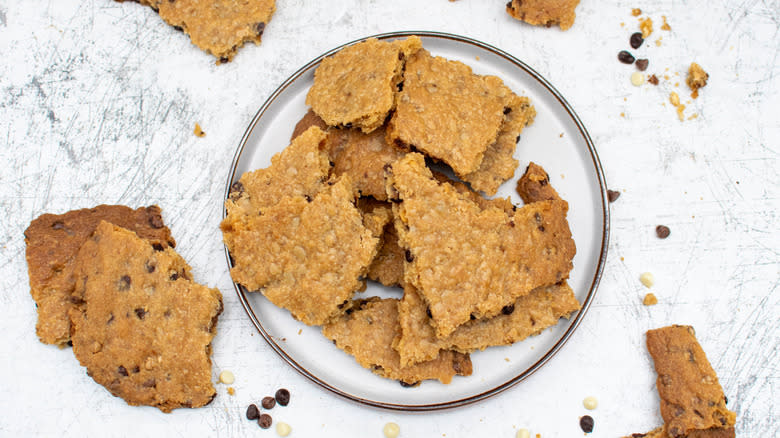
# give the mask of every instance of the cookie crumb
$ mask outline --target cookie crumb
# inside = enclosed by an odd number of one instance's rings
[[[587,396],[583,401],[583,405],[586,409],[591,410],[592,410],[596,409],[598,405],[598,401],[595,397],[591,396]]]
[[[619,191],[611,190],[607,190],[607,192],[608,202],[611,203],[615,202],[620,196],[621,195]]]
[[[283,437],[288,436],[291,432],[291,426],[288,424],[283,422],[279,422],[276,427],[276,431],[278,435]]]
[[[639,277],[640,281],[645,287],[650,288],[652,287],[654,283],[654,279],[653,275],[649,272],[644,272]]]
[[[399,425],[393,422],[389,422],[384,425],[383,429],[383,433],[386,438],[397,438],[400,433],[400,429]]]
[[[656,296],[652,293],[647,293],[644,298],[643,301],[643,305],[647,306],[651,306],[657,304],[658,300]]]
[[[652,84],[657,86],[659,84],[659,80],[655,74],[653,74],[648,78],[648,82]]]
[[[698,97],[698,90],[703,87],[707,85],[707,81],[710,76],[701,68],[702,67],[693,61],[690,66],[688,71],[688,75],[686,79],[686,83],[692,91],[691,97],[695,99]]]
[[[195,123],[194,131],[193,131],[196,136],[199,137],[203,137],[206,135],[199,124],[200,123]]]
[[[663,24],[661,25],[661,29],[666,31],[670,31],[671,29],[671,28],[667,22],[667,19],[665,15],[662,15]]]
[[[679,95],[675,92],[671,92],[670,95],[669,100],[672,105],[676,107],[677,114],[680,121],[684,121],[684,113],[685,105],[681,104],[679,99]]]
[[[658,48],[659,47],[662,45],[662,38],[658,38],[655,42],[655,44]]]
[[[638,72],[635,72],[631,74],[630,78],[632,85],[637,86],[641,86],[645,81],[645,77],[642,73]]]
[[[220,373],[219,378],[219,382],[225,384],[229,384],[227,385],[234,383],[235,379],[235,378],[232,372],[228,370],[225,370]]]
[[[232,387],[228,387],[227,390],[228,394],[232,396],[236,395],[235,394],[235,389]]]
[[[653,23],[651,18],[647,17],[648,18],[640,19],[639,27],[642,33],[643,38],[645,38],[645,39],[652,34],[653,30]]]
[[[528,429],[522,428],[523,429],[519,429],[516,434],[516,438],[530,438],[530,432]]]
[[[631,13],[632,13],[633,16],[638,16],[642,14],[642,12],[640,8],[633,8]]]

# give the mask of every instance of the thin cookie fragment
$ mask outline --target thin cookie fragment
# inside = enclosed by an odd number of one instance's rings
[[[403,386],[415,385],[423,380],[436,379],[446,384],[450,383],[454,375],[469,376],[472,372],[472,366],[469,355],[450,351],[441,351],[435,359],[408,366],[401,366],[399,354],[391,347],[399,326],[398,315],[398,300],[373,298],[352,302],[343,315],[333,322],[324,326],[322,332],[329,339],[333,340],[338,347],[354,357],[360,365],[383,377],[400,381]]]
[[[509,345],[540,333],[545,329],[554,325],[562,318],[567,318],[581,307],[569,285],[565,283],[537,288],[513,303],[504,307],[499,315],[493,317],[470,321],[460,326],[447,337],[437,338],[428,315],[426,304],[413,286],[407,285],[404,290],[404,296],[399,305],[400,336],[396,340],[394,347],[399,353],[403,366],[432,359],[438,355],[440,350],[451,350],[467,353],[493,346]]]
[[[686,83],[692,91],[691,97],[695,99],[698,97],[698,90],[706,85],[709,77],[708,73],[703,70],[697,63],[693,62],[690,66],[686,80]]]
[[[332,56],[324,59],[315,71],[314,82],[306,97],[306,104],[330,126],[358,127],[368,134],[383,124],[389,112],[395,108],[397,90],[403,79],[405,60],[413,53],[421,48],[421,42],[418,37],[412,36],[404,40],[382,41],[372,38],[345,48]]]
[[[524,128],[533,122],[536,112],[529,99],[512,94],[508,104],[504,111],[506,119],[500,130],[496,141],[487,148],[479,167],[476,171],[460,176],[463,180],[469,183],[474,190],[481,191],[491,196],[495,194],[499,186],[512,177],[519,162],[513,158],[517,143]]]
[[[102,221],[92,236],[82,246],[76,259],[74,272],[77,282],[75,293],[78,305],[71,309],[73,352],[95,381],[129,404],[154,406],[165,412],[181,407],[199,407],[208,404],[217,395],[211,380],[211,342],[216,332],[217,319],[222,310],[222,299],[219,290],[193,283],[188,264],[170,247],[159,252],[133,232]]]
[[[532,25],[550,27],[557,24],[563,32],[568,29],[573,25],[576,16],[575,10],[580,0],[512,0],[506,4],[506,10],[509,15],[518,20],[523,21]]]
[[[565,201],[547,201],[530,204],[513,212],[494,207],[483,208],[450,185],[434,179],[420,154],[411,153],[393,164],[388,173],[388,195],[399,202],[393,205],[400,245],[408,251],[404,281],[416,287],[430,308],[437,338],[448,336],[459,326],[467,321],[497,315],[504,306],[511,304],[537,287],[557,283],[568,277],[575,249],[566,217],[568,205]]]
[[[33,220],[24,232],[31,294],[37,305],[38,318],[36,329],[40,341],[47,344],[65,345],[70,339],[70,322],[68,314],[73,305],[73,292],[75,285],[73,274],[73,263],[80,247],[95,230],[100,221],[107,221],[135,232],[161,250],[166,247],[175,247],[175,242],[167,226],[163,224],[160,208],[156,205],[134,209],[119,205],[100,205],[93,208],[69,211],[63,214],[44,214]]]
[[[530,162],[523,176],[518,181],[516,189],[517,192],[526,204],[547,200],[559,200],[561,199],[550,183],[549,176],[545,170],[540,166],[532,162]]]
[[[424,49],[412,55],[407,62],[403,86],[396,110],[388,125],[388,138],[390,142],[414,148],[431,157],[447,164],[460,176],[477,171],[489,146],[495,143],[505,119],[505,111],[513,94],[496,76],[481,76],[473,73],[470,67],[460,62],[432,56]]]
[[[726,399],[719,381],[704,352],[696,339],[693,327],[675,325],[647,331],[647,348],[653,360],[658,377],[656,382],[661,401],[661,412],[668,436],[674,438],[680,437],[729,436],[733,437],[736,414],[726,408]]]
[[[248,217],[227,217],[222,223],[223,238],[234,262],[231,274],[234,281],[244,286],[250,291],[260,291],[274,304],[290,311],[292,316],[308,325],[321,325],[340,312],[339,306],[349,299],[355,291],[363,287],[362,279],[375,254],[379,240],[363,223],[363,218],[355,206],[350,179],[346,176],[326,188],[310,201],[300,196],[286,196],[274,206],[264,209],[261,214]]]

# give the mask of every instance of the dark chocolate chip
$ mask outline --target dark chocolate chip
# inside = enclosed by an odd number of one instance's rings
[[[724,395],[724,403],[727,404],[728,404],[728,400],[727,396]]]
[[[230,192],[231,194],[235,193],[242,194],[245,190],[243,185],[239,180],[231,185]]]
[[[537,227],[540,232],[544,232],[545,230],[544,226],[540,225]]]
[[[410,263],[414,261],[414,257],[412,253],[407,249],[405,252],[405,257],[406,261]]]
[[[641,71],[645,71],[647,68],[649,64],[649,60],[647,59],[638,59],[635,64],[638,70]]]
[[[134,311],[139,319],[142,320],[144,319],[147,312],[144,308],[136,308]]]
[[[271,409],[275,407],[276,403],[275,397],[267,396],[262,399],[261,404],[264,409]]]
[[[183,32],[183,28],[180,26],[173,26],[173,27],[176,31]]]
[[[290,392],[286,389],[283,388],[276,391],[275,396],[276,401],[279,405],[283,406],[287,406],[290,400]]]
[[[177,280],[179,278],[179,274],[178,272],[174,272],[174,273],[170,275],[170,280],[173,281]]]
[[[397,91],[399,91],[399,92],[403,90],[403,82],[399,82],[397,85]],[[400,54],[399,55],[400,57]]]
[[[272,418],[270,415],[264,413],[264,414],[260,415],[258,419],[258,425],[263,429],[267,429],[271,427],[272,423]]]
[[[64,229],[65,227],[64,223],[61,221],[56,221],[52,224],[51,228],[55,230]]]
[[[152,214],[149,218],[149,223],[152,227],[157,229],[165,227],[164,226],[164,224],[160,215],[158,214]]]
[[[73,345],[72,339],[71,341],[70,339],[67,343],[68,346],[72,347]]]
[[[230,61],[231,60],[227,57],[220,57],[219,59],[219,63],[226,63]]]
[[[521,137],[521,135],[518,135],[516,138],[516,143],[518,143],[520,141]]]
[[[264,22],[258,22],[255,26],[255,30],[258,36],[262,35],[266,26]]]
[[[470,320],[476,320],[476,316],[474,314],[470,314]]]
[[[633,49],[637,49],[643,44],[644,40],[643,36],[641,32],[634,32],[630,37],[630,45]]]
[[[508,8],[512,8],[512,2],[510,1],[506,3],[506,7]]]
[[[508,223],[509,226],[511,227],[515,227],[515,224],[513,220],[510,220]]]
[[[584,433],[590,433],[593,431],[594,425],[594,421],[592,417],[588,415],[586,415],[580,418],[580,426]]]
[[[618,53],[618,60],[622,63],[627,64],[631,64],[635,61],[635,57],[632,54],[627,51],[623,50]]]
[[[608,202],[611,203],[615,202],[620,196],[621,195],[619,191],[609,190],[607,192]]]
[[[351,123],[347,123],[343,126],[346,128],[352,128],[353,126],[354,125],[350,122]]]
[[[118,373],[123,376],[128,376],[128,374],[127,369],[123,366],[120,365],[118,368]]]
[[[662,225],[658,225],[656,228],[656,233],[658,238],[663,239],[669,237],[670,233],[670,229],[666,226]]]
[[[503,114],[507,115],[507,114],[511,113],[512,109],[509,107],[505,107],[503,111]]]
[[[155,251],[163,251],[164,249],[164,248],[161,244],[157,243],[155,243],[151,245]]]
[[[312,197],[308,195],[304,195],[305,198],[307,202],[312,202]]]
[[[501,311],[503,315],[511,315],[514,311],[515,309],[514,304],[509,304],[511,305],[504,306]]]
[[[419,385],[420,383],[419,381],[415,382],[409,383],[403,381],[399,381],[399,382],[401,386],[406,388],[415,387]]]
[[[132,368],[132,372],[137,374],[138,373],[140,372],[140,367],[137,365]]]
[[[250,404],[247,409],[246,412],[246,418],[249,420],[255,420],[259,418],[259,412],[258,407],[254,404]]]
[[[430,308],[431,307],[426,307],[426,313],[429,318],[432,318],[432,314]]]
[[[154,264],[147,261],[145,264],[146,269],[148,273],[152,273],[155,271],[156,267]]]
[[[128,290],[131,284],[131,278],[127,275],[123,275],[119,280],[117,284],[117,289],[120,291],[124,291]]]

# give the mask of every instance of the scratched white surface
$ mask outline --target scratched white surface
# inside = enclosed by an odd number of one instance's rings
[[[651,361],[644,346],[644,331],[672,323],[693,324],[738,417],[737,433],[746,437],[780,436],[780,263],[778,147],[780,136],[780,0],[581,2],[574,27],[567,32],[527,26],[507,17],[501,1],[458,0],[330,1],[280,0],[262,45],[242,48],[232,63],[220,66],[146,7],[107,0],[0,1],[0,202],[5,216],[0,223],[0,302],[4,310],[0,330],[5,352],[0,357],[0,436],[134,436],[276,436],[243,418],[246,406],[284,385],[292,391],[292,402],[271,412],[275,420],[292,424],[294,436],[380,436],[384,423],[397,421],[404,437],[513,436],[522,426],[546,438],[581,436],[577,418],[589,412],[595,419],[594,437],[611,437],[648,430],[661,422]],[[224,183],[235,148],[250,119],[268,95],[297,68],[328,49],[362,36],[396,30],[433,30],[463,34],[502,48],[534,67],[565,95],[590,131],[599,152],[609,186],[623,194],[611,207],[612,218],[609,254],[599,292],[582,325],[561,352],[529,379],[493,398],[471,406],[441,412],[413,414],[367,408],[329,394],[296,373],[271,351],[249,322],[231,287],[218,228]],[[236,374],[235,397],[218,384],[218,396],[209,407],[164,414],[153,408],[130,407],[91,380],[69,351],[43,345],[35,338],[35,306],[29,294],[22,231],[39,214],[92,206],[101,203],[158,204],[197,280],[222,289],[226,305],[214,346],[214,374],[225,368]],[[636,54],[650,58],[650,71],[671,76],[659,86],[632,87],[628,77],[635,68],[617,63],[616,52],[628,48],[628,37],[637,27],[630,8],[639,7],[655,21],[655,33]],[[710,83],[685,112],[700,117],[680,123],[668,102],[669,91],[677,90],[687,105],[684,71],[693,59],[710,72]],[[659,305],[645,308],[639,274],[647,270],[654,274]],[[581,400],[590,394],[600,399],[597,411],[585,412]],[[673,232],[666,241],[655,238],[654,226],[666,223]],[[191,134],[195,121],[204,126],[205,139]],[[667,16],[672,32],[660,31],[661,14]]]

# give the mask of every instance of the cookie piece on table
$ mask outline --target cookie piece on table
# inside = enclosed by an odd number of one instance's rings
[[[405,268],[405,282],[416,287],[430,308],[437,337],[446,337],[466,321],[497,315],[504,308],[537,287],[557,283],[566,279],[572,267],[572,259],[576,251],[566,217],[568,205],[565,201],[546,201],[527,205],[511,213],[496,207],[483,208],[448,184],[435,181],[420,154],[412,153],[393,163],[388,173],[388,196],[400,202],[393,204],[396,229],[399,235],[400,246],[409,251]]]
[[[561,199],[550,183],[549,176],[545,170],[540,166],[532,162],[530,162],[523,176],[518,181],[516,189],[517,192],[526,204],[547,200],[559,200]]]
[[[398,300],[373,298],[351,302],[343,315],[333,322],[324,326],[322,332],[329,339],[333,340],[337,347],[354,356],[360,365],[383,377],[400,381],[402,385],[409,386],[415,385],[423,380],[436,379],[446,384],[450,383],[454,375],[469,376],[472,372],[472,366],[469,355],[450,351],[442,351],[435,359],[408,366],[401,366],[399,354],[391,347],[399,326],[398,317]]]
[[[231,274],[234,281],[244,286],[250,291],[260,291],[274,304],[290,311],[295,318],[309,325],[321,325],[340,312],[339,306],[350,299],[353,293],[364,286],[362,280],[377,250],[379,239],[364,225],[362,215],[355,206],[351,183],[348,176],[344,176],[321,191],[310,201],[301,196],[289,196],[282,199],[275,205],[262,210],[261,214],[243,217],[227,217],[221,224],[224,241],[234,262]]]
[[[546,328],[556,325],[561,318],[569,318],[572,313],[580,309],[580,305],[569,285],[564,282],[557,285],[545,286],[535,289],[528,294],[517,299],[513,304],[505,306],[499,315],[490,318],[468,321],[444,338],[437,338],[428,315],[426,304],[413,286],[407,285],[404,290],[404,295],[399,305],[400,336],[396,340],[394,347],[399,353],[403,366],[435,358],[441,350],[451,350],[467,353],[493,346],[509,345],[540,333]]]
[[[481,191],[491,196],[495,194],[500,185],[512,178],[518,165],[518,161],[513,156],[522,131],[527,126],[533,123],[536,113],[534,108],[527,97],[521,97],[513,94],[505,110],[505,121],[500,130],[496,141],[487,148],[479,167],[476,171],[460,176],[463,180],[469,183],[474,190]]]
[[[73,306],[72,295],[75,285],[73,274],[73,262],[80,247],[95,230],[100,221],[104,220],[133,231],[160,249],[175,246],[175,242],[168,228],[163,224],[160,208],[156,205],[134,209],[120,205],[100,205],[93,208],[69,211],[63,214],[44,214],[33,220],[24,232],[31,294],[37,305],[38,319],[36,327],[37,334],[42,343],[64,345],[70,340],[70,323],[68,312]]]
[[[295,138],[287,148],[273,156],[269,167],[244,173],[238,182],[234,183],[228,198],[225,203],[229,218],[240,216],[256,216],[264,209],[274,205],[287,196],[313,197],[325,187],[331,169],[327,154],[323,149],[327,136],[325,132],[316,127],[311,127]]]
[[[696,338],[693,327],[675,325],[647,331],[647,348],[653,360],[658,377],[656,382],[661,401],[661,412],[668,436],[673,438],[686,437],[734,436],[734,426],[737,414],[727,409],[725,395],[716,375]]]
[[[698,96],[698,90],[706,85],[709,77],[708,73],[699,65],[693,61],[689,68],[688,74],[686,78],[686,83],[692,91],[691,96],[695,100]]]
[[[513,94],[496,76],[482,76],[474,74],[470,67],[460,62],[432,56],[424,49],[413,54],[407,61],[403,87],[399,97],[396,110],[388,125],[388,141],[413,148],[447,164],[460,176],[465,175],[478,170],[488,147],[495,143],[505,119],[505,111]]]
[[[550,27],[557,24],[564,31],[570,28],[574,23],[576,15],[575,10],[580,0],[511,0],[506,5],[506,10],[509,15],[518,20],[523,21],[532,25]]]
[[[188,264],[172,249],[157,250],[146,240],[139,238],[135,233],[106,222],[100,222],[94,234],[82,245],[75,262],[76,289],[74,293],[78,305],[70,310],[74,354],[93,379],[129,404],[154,406],[165,412],[181,407],[199,407],[207,404],[217,395],[211,380],[211,342],[216,332],[217,319],[222,310],[222,299],[219,290],[193,282]]]
[[[323,60],[314,72],[314,82],[306,98],[306,104],[330,126],[356,127],[368,134],[382,125],[390,111],[394,109],[396,104],[396,93],[403,80],[404,66],[407,58],[422,47],[420,39],[414,35],[404,40],[385,41],[372,38],[350,46]]]

